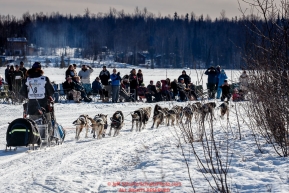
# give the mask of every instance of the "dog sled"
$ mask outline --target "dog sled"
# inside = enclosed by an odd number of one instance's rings
[[[19,118],[9,123],[8,128],[6,134],[6,152],[10,147],[10,151],[13,146],[15,151],[19,147],[23,146],[31,148],[31,145],[34,151],[37,144],[41,150],[43,144],[46,144],[46,147],[50,147],[52,141],[55,141],[55,144],[58,145],[63,143],[65,136],[65,131],[62,126],[58,124],[55,117],[53,104],[50,104],[50,108],[51,122],[47,120],[45,114],[45,110],[42,108],[40,111],[42,115],[40,119],[34,120],[30,119],[28,114],[26,116],[27,108],[27,103],[23,104],[24,110],[23,118]],[[49,130],[49,125],[50,123],[53,129]]]

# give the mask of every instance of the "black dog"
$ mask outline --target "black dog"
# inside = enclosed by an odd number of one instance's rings
[[[111,136],[111,131],[113,127],[115,131],[114,130],[114,134],[113,137],[117,136],[122,128],[123,126],[124,119],[124,115],[123,115],[122,111],[116,111],[110,119],[111,119],[111,123],[110,130],[108,135]]]

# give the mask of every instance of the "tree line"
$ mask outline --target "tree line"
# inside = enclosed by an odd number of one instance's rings
[[[171,16],[157,16],[151,13],[145,8],[141,10],[136,7],[135,12],[131,14],[111,8],[107,13],[91,14],[88,8],[83,15],[64,15],[57,13],[44,14],[43,12],[31,14],[27,12],[23,14],[22,18],[17,18],[10,15],[0,16],[0,49],[3,54],[7,43],[6,41],[7,37],[26,37],[28,42],[44,48],[75,47],[80,49],[82,57],[96,57],[100,53],[103,46],[114,52],[116,58],[123,58],[129,53],[135,54],[144,51],[148,51],[148,57],[156,59],[161,67],[184,67],[197,68],[220,65],[224,68],[240,68],[243,64],[242,53],[246,47],[246,24],[253,21],[257,25],[261,25],[263,21],[252,15],[240,18],[235,17],[230,19],[225,16],[225,12],[222,12],[218,18],[211,19],[209,15],[205,16],[196,16],[193,12],[189,14],[180,15],[176,12]]]

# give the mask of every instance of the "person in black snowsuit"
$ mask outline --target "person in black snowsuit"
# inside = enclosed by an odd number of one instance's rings
[[[152,101],[152,97],[153,95],[156,99],[156,96],[157,92],[156,87],[153,83],[153,80],[151,80],[149,85],[147,86],[148,92],[146,95],[147,102],[154,102]]]
[[[10,92],[11,91],[13,90],[14,78],[14,67],[12,64],[9,69],[7,77],[7,81],[9,88]]]
[[[223,85],[219,87],[223,90],[222,91],[221,101],[224,101],[227,97],[228,102],[230,100],[231,96],[230,90],[230,86],[227,81],[228,80],[225,80]]]
[[[186,85],[187,88],[189,86],[187,85],[191,83],[191,79],[190,76],[187,75],[185,70],[183,70],[182,73],[183,74],[179,76],[178,81],[180,84],[181,82],[181,78],[185,79],[184,80],[184,82]]]
[[[134,69],[132,69],[130,76],[129,74],[130,89],[130,93],[134,93],[134,98],[136,102],[137,100],[137,93],[136,95],[138,86],[139,85],[138,80],[136,73],[136,70]]]
[[[29,115],[29,119],[36,120],[42,118],[44,112],[45,113],[45,117],[48,125],[48,129],[51,130],[52,129],[51,120],[51,116],[49,107],[51,100],[53,102],[52,97],[55,91],[53,86],[50,81],[50,80],[47,76],[43,76],[44,72],[41,69],[41,65],[39,62],[35,62],[32,67],[32,68],[27,71],[27,78],[25,82],[22,86],[20,90],[20,94],[24,97],[29,99],[27,104],[25,105],[24,106],[25,114]]]
[[[217,70],[212,66],[206,70],[205,73],[207,76],[208,74],[208,80],[207,87],[209,92],[208,93],[210,99],[214,99],[215,97],[216,90],[217,76],[216,78],[217,74]]]
[[[103,70],[100,72],[99,77],[103,86],[103,88],[106,92],[107,90],[108,95],[104,97],[106,97],[106,99],[104,100],[108,101],[108,100],[111,96],[111,90],[112,92],[111,85],[109,83],[110,78],[110,74],[108,70],[107,72],[106,66],[103,66]]]

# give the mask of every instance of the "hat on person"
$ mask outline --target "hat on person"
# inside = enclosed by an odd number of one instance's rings
[[[185,72],[186,73],[185,69],[184,71],[183,69],[182,73]]]
[[[32,69],[35,69],[40,68],[41,70],[41,63],[39,62],[35,62],[32,67]]]
[[[224,82],[229,82],[226,80],[224,80]]]
[[[222,69],[221,72],[224,73],[224,69]]]
[[[106,68],[105,64],[103,67],[104,68]]]
[[[153,82],[153,80],[150,80],[150,82]]]
[[[180,80],[184,80],[184,78],[180,78]]]
[[[143,83],[141,83],[141,86],[145,86],[145,84]]]
[[[19,66],[20,65],[15,65],[15,68],[18,68]]]
[[[66,75],[66,79],[71,79],[72,78],[69,74],[67,77]]]
[[[96,80],[99,80],[101,78],[97,77],[96,76]]]
[[[22,62],[21,60],[20,65],[24,65],[23,60]]]

